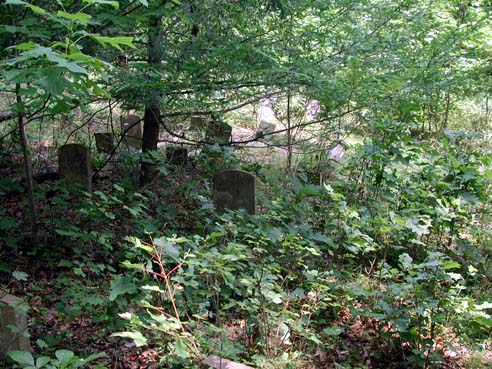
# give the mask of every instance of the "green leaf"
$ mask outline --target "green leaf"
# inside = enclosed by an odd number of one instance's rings
[[[16,271],[12,273],[12,275],[16,280],[21,281],[27,281],[28,275],[27,273],[18,271]]]
[[[23,5],[28,4],[24,1],[20,0],[6,0],[4,4],[7,5]]]
[[[118,1],[102,0],[83,0],[84,3],[93,4],[97,4],[108,5],[112,6],[116,9],[119,9],[119,5]]]
[[[342,327],[334,326],[330,327],[328,327],[323,330],[323,333],[329,336],[338,336],[346,330]]]
[[[63,92],[71,87],[71,85],[69,81],[63,77],[59,71],[52,71],[48,70],[46,71],[42,71],[45,77],[35,83],[42,88],[47,92],[55,96],[61,96]]]
[[[57,16],[68,19],[69,20],[73,22],[78,22],[84,24],[88,24],[92,16],[88,14],[84,13],[77,13],[73,14],[62,11],[57,11]]]
[[[114,280],[112,280],[111,284],[111,288],[109,298],[110,301],[115,301],[118,296],[126,294],[132,294],[137,291],[137,287],[129,277],[124,277],[116,276]]]
[[[143,6],[148,7],[148,3],[147,0],[139,0],[139,1]]]
[[[74,354],[72,351],[68,350],[57,350],[55,353],[56,358],[59,360],[62,365],[66,365],[67,364],[71,361],[74,356]]]
[[[136,331],[127,331],[125,332],[115,333],[111,335],[113,336],[120,337],[129,338],[133,340],[137,347],[143,346],[147,344],[147,340],[140,332]]]
[[[478,323],[483,326],[487,327],[488,328],[492,328],[492,318],[488,318],[484,316],[475,316],[473,319]]]
[[[58,64],[59,67],[65,68],[69,70],[74,73],[76,73],[87,74],[87,70],[80,66],[75,62],[68,60],[62,57],[58,54],[56,53],[50,52],[46,54],[47,59]]]
[[[460,268],[461,266],[462,265],[455,261],[444,261],[442,264],[442,268],[445,270]]]
[[[183,338],[178,337],[176,340],[175,347],[175,352],[178,357],[185,359],[189,358],[191,355],[189,352],[189,350]]]
[[[140,287],[144,290],[152,291],[161,293],[165,293],[166,291],[159,288],[159,286],[144,285],[144,286]]]
[[[135,48],[135,44],[134,46],[132,42],[133,41],[133,37],[121,36],[114,37],[110,37],[95,35],[91,35],[93,38],[104,46],[107,44],[109,44],[114,47],[120,51],[124,51],[123,50],[120,45],[122,45],[127,46],[131,48]]]
[[[282,295],[270,290],[262,290],[261,292],[263,296],[271,301],[275,304],[279,304],[282,303]]]
[[[166,254],[172,259],[177,262],[179,262],[179,256],[180,252],[178,248],[177,248],[170,242],[165,238],[163,237],[164,238],[159,238],[154,240],[154,244],[159,248],[159,252],[162,254]]]
[[[403,270],[406,270],[410,268],[412,264],[413,260],[407,253],[404,253],[399,256],[399,260],[401,267],[402,265]]]
[[[420,224],[420,220],[416,218],[408,218],[405,223],[405,227],[415,233],[420,237],[421,236],[429,233],[430,222],[426,222],[425,224]]]
[[[145,265],[142,263],[132,263],[128,261],[124,261],[122,264],[125,268],[130,269],[136,269],[141,270],[145,269]]]
[[[82,365],[83,366],[87,365],[90,362],[96,359],[107,356],[105,352],[101,352],[99,353],[92,354],[86,357],[87,358],[80,359],[80,361]]]
[[[40,14],[46,14],[46,11],[43,9],[37,6],[30,4],[25,4],[26,7],[30,9],[35,13]]]
[[[19,364],[23,366],[29,365],[34,366],[35,362],[33,357],[31,353],[24,351],[16,350],[12,350],[8,352],[7,351],[7,355],[13,360]]]
[[[22,43],[15,46],[16,49],[20,51],[27,51],[32,49],[39,45],[36,44],[31,41],[23,43]]]
[[[35,367],[39,369],[44,367],[51,359],[50,357],[46,356],[41,356],[36,359],[36,363]]]

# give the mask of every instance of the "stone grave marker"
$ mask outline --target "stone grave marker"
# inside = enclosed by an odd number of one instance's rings
[[[143,132],[143,126],[141,117],[136,115],[131,114],[121,118],[121,132],[124,137],[124,141],[128,147],[136,148],[140,148],[142,146]]]
[[[226,359],[213,355],[211,355],[201,363],[211,368],[218,369],[253,369],[255,368],[249,366]]]
[[[96,143],[96,148],[98,152],[102,152],[107,153],[109,154],[113,152],[114,148],[113,137],[111,133],[94,133],[94,135]]]
[[[226,123],[217,121],[211,121],[207,128],[206,136],[206,140],[213,143],[226,144],[230,142],[232,137],[232,127]]]
[[[168,146],[167,148],[166,146],[166,158],[168,162],[174,165],[184,165],[187,163],[188,159],[188,150],[185,148],[172,146]]]
[[[242,170],[228,169],[215,174],[213,178],[213,201],[217,211],[222,212],[226,209],[236,210],[237,209],[244,209],[254,215],[256,211],[256,177],[250,173]]]
[[[206,125],[207,121],[208,120],[204,117],[200,116],[192,116],[190,120],[190,126],[195,129],[199,129],[204,127]]]
[[[274,132],[276,128],[276,125],[272,123],[262,120],[259,125],[256,132],[256,137],[259,138],[263,137],[266,134],[270,134]]]
[[[58,166],[59,178],[66,181],[69,184],[80,184],[86,190],[90,192],[92,189],[92,167],[90,151],[87,147],[79,144],[68,144],[59,148],[58,157]]]
[[[8,294],[4,291],[0,290],[0,354],[3,355],[8,351],[13,350],[19,350],[32,352],[32,350],[28,336],[28,327],[26,315],[22,313],[24,303],[21,299],[12,295]]]

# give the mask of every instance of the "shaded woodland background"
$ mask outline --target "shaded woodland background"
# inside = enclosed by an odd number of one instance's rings
[[[2,289],[25,300],[32,353],[12,351],[3,366],[26,368],[201,368],[210,354],[261,368],[491,368],[491,230],[490,223],[492,50],[491,5],[488,1],[387,1],[234,0],[42,1],[7,0],[0,6],[0,164],[0,284]],[[213,205],[212,178],[227,167],[254,173],[258,181],[256,215],[241,210],[217,212]],[[58,149],[69,142],[90,148],[92,191],[72,187],[58,177]],[[121,120],[130,114],[142,117],[142,134],[130,146],[121,131]],[[97,151],[94,133],[111,133],[113,150]],[[187,150],[187,161],[173,161],[178,148]]]

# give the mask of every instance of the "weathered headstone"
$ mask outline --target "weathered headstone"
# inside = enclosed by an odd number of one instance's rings
[[[254,369],[254,368],[246,365],[228,360],[215,355],[211,355],[201,363],[211,368],[218,369]]]
[[[113,137],[111,133],[94,133],[94,135],[96,143],[96,148],[98,152],[102,152],[110,154],[114,151]]]
[[[0,354],[4,354],[10,350],[19,350],[32,352],[28,334],[27,316],[22,312],[25,310],[25,303],[20,299],[3,291],[0,290]]]
[[[259,138],[263,137],[266,134],[270,134],[274,132],[276,128],[276,125],[272,123],[262,120],[259,125],[256,132],[256,137]]]
[[[220,213],[227,209],[235,210],[240,209],[244,209],[254,215],[256,211],[256,177],[248,172],[240,170],[228,169],[215,174],[213,178],[213,201],[216,208]]]
[[[79,144],[68,144],[60,147],[58,154],[58,166],[59,178],[64,180],[69,184],[80,184],[86,190],[90,192],[92,189],[92,167],[90,151],[87,147]]]
[[[187,163],[188,157],[188,151],[186,148],[178,147],[167,147],[166,150],[166,158],[169,163],[176,165],[184,165]]]
[[[192,116],[190,120],[190,123],[191,127],[197,129],[202,128],[206,125],[207,121],[208,120],[204,117],[200,116]]]
[[[222,144],[226,144],[230,142],[232,137],[232,127],[224,122],[217,121],[213,121],[207,126],[206,140],[210,142]]]
[[[140,116],[131,114],[121,118],[121,131],[124,138],[124,142],[130,147],[139,148],[142,146],[143,130],[142,120]]]

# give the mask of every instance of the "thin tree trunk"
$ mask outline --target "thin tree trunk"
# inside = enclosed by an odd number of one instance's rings
[[[450,110],[451,102],[450,92],[448,90],[446,93],[446,103],[444,119],[443,126],[442,124],[444,130],[448,128],[449,114]]]
[[[160,91],[155,91],[151,96],[146,104],[144,116],[143,139],[142,149],[143,155],[141,166],[141,171],[140,184],[144,185],[151,182],[155,178],[156,172],[156,163],[150,155],[144,154],[157,150],[157,145],[159,137],[159,127],[161,115],[160,108]],[[163,55],[162,45],[163,37],[161,27],[161,17],[157,17],[150,23],[148,54],[148,63],[159,70]]]
[[[487,128],[489,127],[490,111],[490,98],[491,94],[489,93],[486,94],[485,109],[485,127]]]
[[[21,143],[23,152],[23,156],[24,168],[26,179],[26,184],[28,192],[28,196],[30,215],[30,220],[31,236],[32,242],[34,245],[37,241],[37,220],[32,177],[32,172],[28,150],[28,146],[26,134],[25,132],[23,111],[21,109],[17,115],[18,121],[18,126]],[[22,98],[20,94],[20,85],[19,82],[16,86],[16,98],[18,106],[21,107],[22,105]]]
[[[287,134],[287,150],[288,148],[287,157],[287,165],[288,173],[292,173],[292,142],[291,121],[291,96],[290,89],[287,96],[287,129],[288,127]]]

